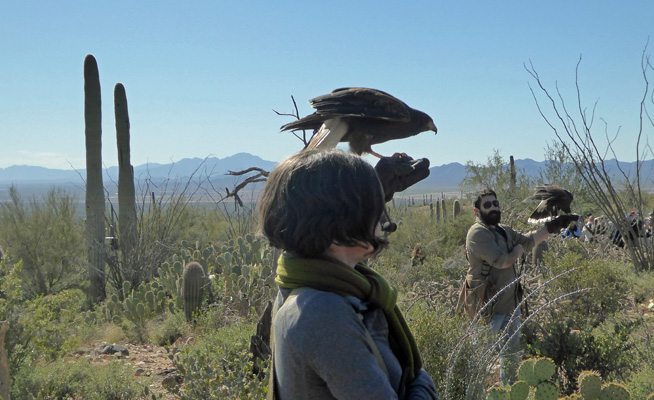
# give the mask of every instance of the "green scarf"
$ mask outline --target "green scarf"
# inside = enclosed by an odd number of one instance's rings
[[[389,327],[389,340],[394,353],[407,373],[407,383],[411,383],[422,366],[422,361],[414,338],[401,312],[396,304],[397,296],[397,290],[393,287],[379,274],[371,269],[363,263],[357,264],[354,269],[337,261],[331,261],[319,259],[309,259],[293,258],[287,255],[281,255],[278,264],[276,282],[280,288],[295,289],[301,287],[310,287],[318,290],[331,292],[344,296],[353,296],[370,303],[380,308],[384,311]]]

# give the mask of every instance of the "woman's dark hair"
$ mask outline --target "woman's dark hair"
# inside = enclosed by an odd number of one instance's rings
[[[375,230],[385,206],[381,184],[373,167],[358,156],[338,150],[326,151],[301,151],[284,160],[270,173],[259,204],[260,228],[273,246],[283,249],[298,257],[315,258],[322,256],[332,243],[348,246],[360,246],[367,243],[371,243],[376,251],[388,242],[375,236]]]

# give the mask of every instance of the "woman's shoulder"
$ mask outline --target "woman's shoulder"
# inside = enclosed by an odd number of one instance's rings
[[[344,314],[356,314],[356,310],[352,304],[347,298],[333,292],[323,291],[311,288],[304,288],[291,294],[279,310],[278,315],[291,314],[308,323],[314,323],[314,320],[324,321],[336,318],[342,318]]]
[[[295,341],[295,345],[300,348],[305,347],[302,343],[308,340],[311,347],[319,336],[322,341],[330,341],[331,336],[339,336],[345,331],[352,331],[353,327],[362,323],[353,304],[346,298],[335,293],[306,288],[302,290],[295,296],[289,296],[281,308],[277,311],[274,324],[277,329],[284,331],[286,336]]]

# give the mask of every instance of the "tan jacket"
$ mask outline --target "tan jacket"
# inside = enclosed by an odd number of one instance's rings
[[[518,272],[515,264],[507,269],[500,269],[506,262],[508,255],[516,244],[521,244],[527,253],[536,245],[532,234],[524,235],[516,232],[505,224],[498,227],[504,230],[505,236],[497,229],[491,228],[478,219],[468,231],[466,239],[466,249],[469,266],[466,278],[469,286],[473,287],[477,286],[487,279],[489,287],[489,298],[491,298],[503,288],[507,286],[517,278]],[[496,300],[492,308],[493,314],[513,313],[519,302],[517,296],[517,286],[513,284],[501,293]]]

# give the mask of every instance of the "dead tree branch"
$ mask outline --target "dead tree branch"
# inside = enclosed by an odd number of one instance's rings
[[[647,152],[641,152],[641,145],[645,139],[644,119],[654,126],[647,109],[648,103],[654,103],[654,95],[649,87],[648,74],[653,69],[648,58],[646,45],[642,55],[641,66],[644,83],[644,90],[639,112],[639,126],[635,145],[636,155],[636,167],[635,176],[631,176],[620,166],[614,145],[620,134],[620,126],[612,136],[608,131],[608,124],[604,119],[600,119],[604,124],[604,136],[607,142],[605,150],[601,150],[593,134],[593,127],[598,101],[594,103],[590,112],[585,108],[579,81],[580,57],[575,68],[576,110],[573,114],[568,108],[564,97],[556,83],[555,88],[556,99],[544,85],[531,61],[525,68],[534,80],[540,93],[546,98],[554,117],[547,116],[533,86],[528,84],[540,114],[555,134],[577,169],[582,179],[595,200],[595,204],[611,221],[618,230],[623,234],[631,260],[637,269],[650,269],[654,262],[654,254],[650,246],[643,245],[629,220],[625,216],[630,209],[638,210],[639,215],[643,215],[644,198],[641,186],[642,163]],[[607,154],[613,155],[619,172],[618,177],[613,176],[607,167]]]

